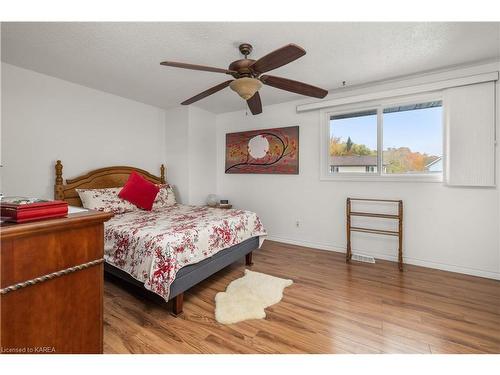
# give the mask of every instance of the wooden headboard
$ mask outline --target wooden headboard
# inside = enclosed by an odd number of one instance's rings
[[[82,206],[82,203],[75,189],[79,188],[84,189],[90,189],[123,187],[131,172],[135,171],[151,182],[159,184],[166,183],[165,176],[165,168],[163,163],[160,168],[160,177],[154,175],[142,169],[126,166],[115,166],[97,169],[72,179],[67,179],[64,185],[62,174],[63,166],[60,160],[57,160],[55,167],[55,173],[54,198],[58,200],[62,200],[73,206]]]

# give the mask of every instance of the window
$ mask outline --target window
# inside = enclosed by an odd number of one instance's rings
[[[329,155],[330,171],[333,168],[334,173],[373,173],[377,171],[377,110],[371,110],[362,112],[331,116],[330,121],[330,132]]]
[[[403,174],[442,173],[442,143],[442,105],[439,101],[411,105],[383,108],[383,159],[384,173],[393,174]]]
[[[371,108],[354,111],[345,111],[337,113],[327,112],[328,141],[326,162],[327,166],[325,170],[329,176],[365,176],[394,177],[413,176],[424,177],[437,176],[441,179],[443,168],[443,137],[442,102],[439,100],[427,101],[400,104],[392,103],[375,105]]]

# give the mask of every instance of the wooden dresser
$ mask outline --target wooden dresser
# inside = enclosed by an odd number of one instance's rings
[[[22,224],[2,223],[1,230],[0,307],[1,311],[0,334],[0,353],[102,353],[103,347],[103,268],[104,222],[112,217],[112,214],[93,211],[87,211],[62,218]]]

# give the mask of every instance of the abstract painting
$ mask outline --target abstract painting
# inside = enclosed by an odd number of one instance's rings
[[[226,148],[225,173],[275,174],[299,174],[299,126],[288,127],[268,129],[230,133],[226,134]]]

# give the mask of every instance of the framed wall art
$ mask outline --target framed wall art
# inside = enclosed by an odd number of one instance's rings
[[[287,127],[247,131],[226,134],[226,146],[225,173],[274,174],[299,174],[299,126]]]

